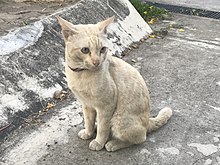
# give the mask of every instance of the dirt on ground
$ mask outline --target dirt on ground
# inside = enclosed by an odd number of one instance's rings
[[[57,10],[62,8],[68,5],[72,5],[78,1],[76,0],[66,0],[62,2],[32,2],[28,1],[24,2],[16,2],[13,0],[0,0],[0,36],[6,35],[9,31],[17,27],[25,26],[26,25],[36,21],[40,19],[41,17],[49,15]]]

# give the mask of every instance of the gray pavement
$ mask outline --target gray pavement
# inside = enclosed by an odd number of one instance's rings
[[[147,1],[162,3],[166,4],[182,6],[187,7],[189,7],[201,9],[210,10],[220,12],[220,1],[218,0],[208,0],[210,1],[204,0],[177,0],[179,1],[171,0],[149,0]]]
[[[45,124],[38,125],[30,125],[18,130],[5,141],[1,147],[3,152],[2,157],[2,164],[21,164],[58,165],[62,164],[67,165],[74,164],[87,165],[105,165],[114,164],[125,165],[130,164],[171,165],[169,164],[180,165],[216,165],[220,164],[220,61],[220,21],[211,19],[190,16],[176,15],[172,21],[164,21],[154,25],[153,29],[158,29],[170,27],[178,27],[176,28],[168,28],[169,34],[163,38],[151,38],[147,40],[136,49],[125,56],[124,59],[138,69],[146,81],[148,85],[151,97],[152,115],[156,115],[159,110],[165,106],[169,106],[173,109],[174,114],[169,122],[165,126],[149,135],[147,141],[141,145],[135,146],[112,153],[110,153],[105,150],[95,152],[88,149],[89,140],[84,141],[77,137],[77,133],[82,127],[82,114],[78,103],[71,104],[71,100],[67,100],[59,103],[53,113],[49,114]],[[66,109],[73,109],[66,114]]]

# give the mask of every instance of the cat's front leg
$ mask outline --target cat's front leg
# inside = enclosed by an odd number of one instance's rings
[[[90,108],[87,106],[83,105],[83,113],[84,117],[85,129],[81,130],[78,134],[78,136],[82,139],[87,140],[85,139],[89,139],[93,136],[95,127],[96,111],[94,109]]]
[[[113,111],[111,107],[108,108],[103,110],[97,110],[97,134],[95,139],[90,142],[89,147],[92,150],[101,150],[104,146],[109,137],[110,131],[110,121],[112,117]]]

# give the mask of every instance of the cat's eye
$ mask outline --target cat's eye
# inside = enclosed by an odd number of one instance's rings
[[[90,51],[88,47],[83,47],[81,50],[82,53],[84,54],[88,54]]]
[[[100,53],[105,53],[107,49],[107,47],[102,47],[100,51]]]

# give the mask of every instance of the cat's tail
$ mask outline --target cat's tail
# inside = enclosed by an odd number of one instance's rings
[[[172,115],[172,110],[170,108],[166,107],[164,108],[163,108],[155,118],[149,118],[149,124],[148,133],[156,130],[162,126],[167,123],[167,122],[170,118]]]

